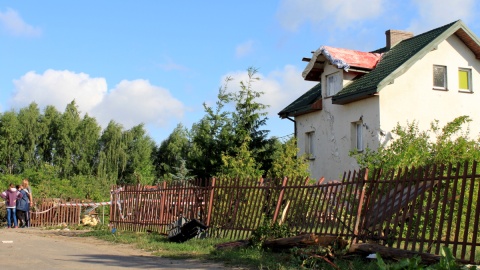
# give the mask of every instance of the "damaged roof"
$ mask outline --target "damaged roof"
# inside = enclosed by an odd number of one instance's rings
[[[332,47],[323,46],[315,52],[312,58],[306,68],[303,75],[306,80],[313,80],[318,81],[323,70],[323,64],[320,55],[322,55],[333,64],[347,71],[351,67],[362,67],[369,71],[365,74],[360,76],[347,85],[331,99],[333,104],[346,104],[351,102],[369,97],[376,94],[383,88],[405,72],[416,62],[450,36],[455,34],[474,53],[477,59],[480,59],[480,41],[472,31],[460,20],[459,20],[424,33],[401,41],[389,50],[385,47],[369,53],[356,53],[359,51],[340,49],[332,50]],[[298,112],[304,110],[316,100],[321,99],[321,87],[317,85],[289,105],[279,113],[280,117],[284,118],[288,116],[296,116]],[[333,60],[341,60],[348,65],[348,67],[339,61],[340,65],[332,61],[325,56],[325,52],[333,52]],[[374,59],[369,56],[381,56],[375,66],[371,70],[367,67],[373,66]],[[368,55],[364,64],[359,64],[360,57]],[[307,103],[306,95],[309,97],[309,103]],[[311,96],[315,93],[319,95],[315,97]],[[327,48],[327,49],[320,52],[321,48]],[[312,61],[314,57],[318,58],[314,61]],[[317,56],[314,55],[318,52]]]

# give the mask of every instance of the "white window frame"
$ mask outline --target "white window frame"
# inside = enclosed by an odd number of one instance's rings
[[[310,131],[305,133],[305,153],[308,157],[310,159],[315,159],[315,146],[314,142],[315,136],[315,131]]]
[[[458,71],[466,71],[468,75],[468,89],[461,89],[459,84],[459,91],[462,92],[472,92],[472,70],[469,68],[459,68]],[[459,78],[458,78],[459,80],[461,79]]]
[[[364,150],[364,138],[363,133],[364,135],[363,128],[363,123],[362,121],[352,122],[353,134],[352,143],[354,150],[356,150],[358,152],[363,152]]]
[[[342,88],[343,86],[341,72],[336,72],[326,76],[326,80],[327,84],[326,87],[327,91],[326,96],[329,97],[333,96],[339,92]]]
[[[447,71],[447,66],[439,65],[434,65],[433,68],[432,73],[433,85],[433,89],[446,90],[448,90]],[[435,71],[438,67],[438,69],[443,69],[443,76],[444,84],[442,85],[435,85]]]

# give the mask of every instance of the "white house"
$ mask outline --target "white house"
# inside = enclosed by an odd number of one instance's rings
[[[468,115],[473,120],[469,126],[471,136],[478,137],[480,132],[480,39],[460,20],[415,36],[409,32],[394,30],[386,30],[386,46],[375,51],[365,52],[323,46],[313,53],[313,57],[302,59],[309,62],[303,73],[304,80],[317,81],[317,85],[279,112],[279,117],[293,120],[300,154],[309,153],[311,176],[318,179],[323,176],[328,180],[340,179],[344,171],[358,169],[355,159],[349,156],[350,151],[355,149],[362,151],[367,147],[375,150],[380,144],[389,140],[390,132],[398,123],[404,127],[408,122],[416,121],[421,130],[427,130],[433,120],[439,120],[441,126],[462,115]]]

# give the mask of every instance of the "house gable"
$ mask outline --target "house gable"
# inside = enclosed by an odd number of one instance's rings
[[[321,83],[319,83],[313,87],[300,97],[278,113],[281,118],[285,118],[293,116],[297,116],[315,111],[322,109],[322,95],[321,91],[322,91]]]
[[[345,104],[375,95],[385,86],[392,83],[396,78],[404,73],[416,62],[438,46],[438,44],[450,36],[455,35],[461,39],[475,55],[477,59],[480,59],[480,41],[460,20],[402,41],[385,53],[376,67],[370,72],[362,76],[346,86],[332,98],[332,104]]]

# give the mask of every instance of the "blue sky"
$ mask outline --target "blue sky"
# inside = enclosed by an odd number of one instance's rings
[[[75,98],[81,112],[96,118],[103,127],[112,119],[128,129],[137,124],[144,123],[150,135],[158,144],[170,134],[177,124],[181,123],[188,128],[204,116],[202,103],[213,104],[225,77],[230,76],[235,79],[229,85],[229,91],[237,91],[240,80],[245,80],[247,67],[258,68],[261,80],[254,84],[255,90],[264,92],[261,102],[270,106],[266,129],[271,130],[270,135],[282,137],[293,133],[293,124],[288,120],[279,120],[277,113],[315,84],[303,81],[301,74],[307,63],[300,60],[323,45],[366,51],[372,50],[385,46],[385,31],[391,29],[411,31],[418,34],[459,19],[463,20],[474,33],[480,35],[480,21],[474,19],[474,15],[479,14],[480,5],[474,0],[359,0],[328,1],[324,0],[206,1],[169,1],[155,0],[133,1],[58,1],[11,1],[0,1],[0,111],[17,110],[35,101],[41,109],[53,104],[62,113],[67,104]]]

